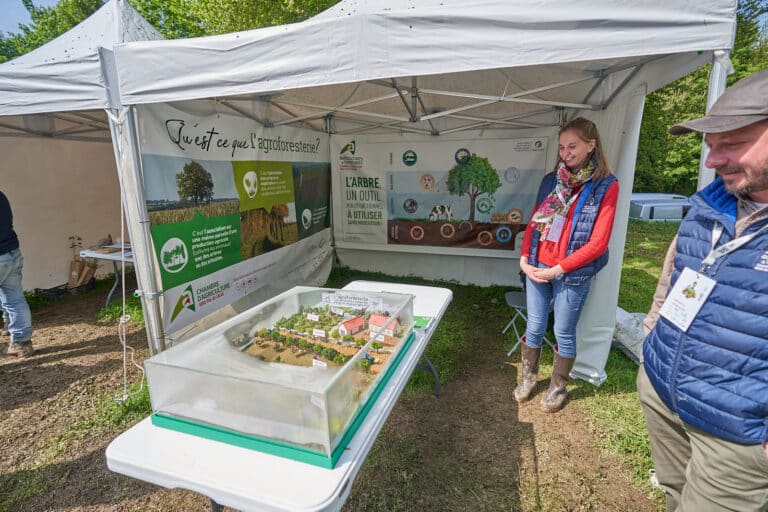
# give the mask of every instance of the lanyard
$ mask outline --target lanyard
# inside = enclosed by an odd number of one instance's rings
[[[699,272],[702,273],[709,269],[714,264],[717,259],[730,253],[736,250],[751,240],[759,234],[768,229],[768,223],[756,231],[750,234],[734,239],[719,247],[715,248],[717,242],[722,234],[724,228],[719,222],[715,222],[712,231],[712,247],[709,253],[702,262],[701,267]]]

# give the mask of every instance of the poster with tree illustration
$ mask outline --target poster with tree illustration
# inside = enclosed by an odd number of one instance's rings
[[[349,210],[357,206],[360,194],[349,194],[349,186],[364,180],[385,184],[386,232],[382,231],[388,245],[442,248],[449,254],[453,249],[492,250],[517,250],[534,202],[537,186],[547,167],[548,136],[510,139],[453,140],[382,144],[368,144],[359,137],[356,141],[356,151],[364,163],[353,178],[342,172],[343,199],[355,198],[346,202]],[[337,225],[337,240],[382,243],[360,229],[348,229]],[[380,154],[386,159],[390,153],[390,165],[369,165],[373,155]]]

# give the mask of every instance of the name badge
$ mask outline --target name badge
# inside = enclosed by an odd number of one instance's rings
[[[684,332],[688,329],[716,284],[715,280],[696,272],[689,268],[685,268],[676,282],[659,311],[660,315],[668,320]]]
[[[547,233],[546,241],[555,242],[559,240],[562,233],[563,228],[565,224],[565,217],[559,215],[555,215],[551,224],[548,234]]]

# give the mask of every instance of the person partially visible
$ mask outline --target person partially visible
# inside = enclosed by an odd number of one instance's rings
[[[4,193],[0,191],[0,304],[9,317],[6,327],[10,334],[11,341],[6,354],[29,358],[34,352],[31,341],[33,329],[31,322],[31,313],[23,292],[22,283],[22,276],[23,258],[20,251],[18,238],[13,229],[13,218],[10,204]]]
[[[580,117],[574,119],[561,128],[559,136],[559,159],[554,172],[545,175],[540,185],[530,222],[526,226],[521,252],[520,267],[526,276],[526,305],[528,320],[522,346],[522,378],[513,395],[518,404],[530,400],[536,389],[541,348],[547,325],[551,301],[554,305],[554,329],[557,342],[550,387],[541,400],[541,408],[547,412],[557,412],[566,404],[568,383],[576,355],[576,327],[590,288],[592,277],[607,264],[609,244],[619,192],[618,182],[608,165],[597,127],[592,121]]]
[[[648,428],[656,477],[666,496],[666,511],[768,511],[768,310],[768,70],[763,70],[735,83],[717,101],[706,116],[670,127],[671,135],[700,131],[709,149],[705,165],[715,170],[718,178],[691,198],[691,207],[668,250],[652,307],[643,324],[649,333],[644,342],[642,362],[637,375],[638,394]]]

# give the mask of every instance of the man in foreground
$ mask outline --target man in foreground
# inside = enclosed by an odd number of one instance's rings
[[[669,132],[675,135],[694,131],[703,133],[709,151],[705,165],[716,170],[718,178],[691,198],[692,206],[669,249],[646,327],[652,329],[644,342],[642,363],[637,378],[638,392],[649,432],[657,479],[667,495],[667,511],[766,511],[768,505],[768,280],[768,69],[738,81],[722,95],[705,117],[673,126]]]

